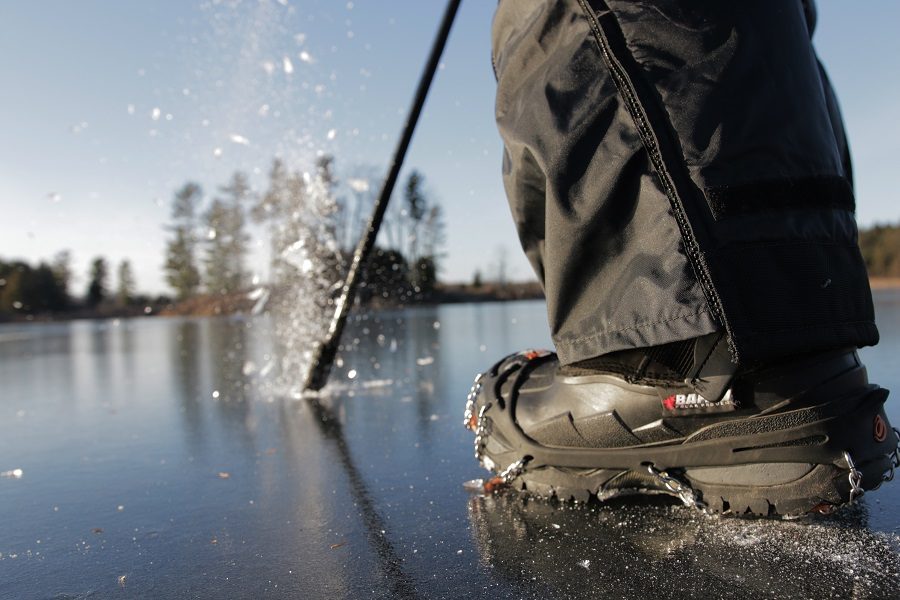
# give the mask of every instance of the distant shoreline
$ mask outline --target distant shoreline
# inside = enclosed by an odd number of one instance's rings
[[[870,277],[870,288],[874,290],[887,289],[900,288],[900,278],[886,277]]]
[[[109,306],[94,310],[82,308],[67,312],[35,315],[0,315],[0,323],[51,322],[128,318],[143,316],[212,316],[250,314],[255,302],[249,298],[248,292],[244,291],[222,296],[202,295],[184,301],[161,305],[119,307]],[[417,298],[409,302],[372,302],[365,307],[374,310],[404,306],[410,307],[446,304],[493,302],[501,302],[521,300],[541,300],[545,298],[539,284],[534,281],[511,283],[503,285],[486,284],[476,287],[469,284],[442,284],[428,297]],[[871,277],[869,281],[872,291],[900,289],[900,277]]]

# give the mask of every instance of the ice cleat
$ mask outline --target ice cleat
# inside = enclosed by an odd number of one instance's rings
[[[890,480],[898,463],[898,431],[891,428],[883,407],[889,391],[868,383],[866,371],[854,350],[831,351],[775,367],[735,374],[721,397],[712,402],[690,388],[630,383],[618,375],[602,373],[572,375],[560,369],[555,353],[531,350],[508,356],[475,379],[466,404],[464,422],[475,434],[475,455],[482,465],[497,474],[484,485],[487,492],[505,486],[541,497],[585,501],[593,497],[602,500],[627,494],[670,494],[688,505],[720,513],[768,516],[797,516],[813,512],[829,512]]]

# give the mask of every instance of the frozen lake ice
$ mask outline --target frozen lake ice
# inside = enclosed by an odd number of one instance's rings
[[[281,350],[270,318],[149,319],[0,326],[0,473],[0,598],[425,597],[429,598],[726,597],[886,598],[900,595],[900,484],[891,483],[836,516],[789,522],[709,517],[690,511],[673,500],[618,501],[610,505],[563,506],[506,495],[479,497],[465,491],[461,483],[484,474],[472,458],[472,435],[461,426],[463,404],[472,376],[509,351],[549,344],[542,302],[520,302],[427,307],[374,313],[350,320],[327,412],[289,396],[276,376]],[[890,290],[875,294],[882,344],[861,352],[874,381],[900,394],[900,291]],[[900,425],[900,403],[893,397],[887,402],[894,425]]]

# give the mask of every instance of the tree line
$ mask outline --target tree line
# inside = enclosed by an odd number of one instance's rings
[[[164,268],[165,280],[180,301],[202,294],[226,295],[249,290],[251,278],[246,265],[252,240],[247,230],[251,222],[260,225],[268,241],[271,289],[296,289],[305,280],[317,279],[325,288],[338,284],[350,262],[355,245],[365,229],[377,192],[371,178],[360,176],[337,180],[333,156],[321,156],[310,173],[291,169],[281,158],[272,161],[265,190],[253,191],[245,174],[238,171],[208,199],[199,183],[187,182],[174,194]],[[386,217],[376,249],[366,271],[361,298],[365,301],[374,298],[408,300],[429,297],[437,282],[444,237],[443,208],[425,192],[424,175],[414,170],[404,183],[402,201],[394,203]]]
[[[269,289],[285,291],[289,296],[305,289],[318,295],[334,292],[342,280],[374,205],[378,179],[369,172],[337,179],[332,156],[319,157],[310,173],[291,168],[280,158],[272,161],[264,190],[253,190],[246,174],[238,170],[208,198],[200,184],[187,182],[173,194],[163,268],[165,280],[179,302],[203,295],[222,296],[247,292],[255,286],[247,266],[251,247],[250,224],[258,224],[267,238],[270,258]],[[414,170],[402,185],[402,197],[392,201],[358,295],[362,301],[413,301],[430,297],[437,282],[444,241],[443,207],[426,193],[424,175]],[[136,294],[132,264],[125,259],[116,266],[114,282],[109,262],[101,256],[91,260],[83,292],[74,290],[71,252],[61,250],[51,260],[32,265],[22,260],[0,260],[0,317],[69,312],[109,313],[111,309],[143,304],[169,302],[167,297],[152,299]]]
[[[859,242],[860,248],[870,276],[892,278],[900,278],[900,224],[896,225],[879,224],[860,231]]]
[[[235,173],[203,211],[203,191],[196,183],[187,183],[174,194],[164,268],[167,282],[182,300],[201,293],[222,294],[244,291],[250,283],[244,264],[251,240],[245,228],[250,221],[266,225],[270,248],[272,287],[291,286],[300,278],[319,278],[320,287],[328,289],[340,281],[372,206],[375,192],[367,178],[348,177],[340,195],[330,156],[320,159],[313,174],[290,171],[281,160],[273,160],[266,191],[255,195],[243,174]],[[169,297],[150,298],[137,293],[131,261],[118,262],[113,280],[108,260],[95,256],[86,273],[87,284],[81,292],[74,290],[71,252],[63,250],[51,259],[32,265],[24,261],[0,259],[0,319],[15,315],[107,310],[168,303]],[[369,265],[361,295],[364,300],[395,298],[406,300],[428,297],[438,279],[438,267],[444,240],[442,207],[425,194],[422,174],[413,171],[404,184],[402,202],[394,203],[386,218],[379,244]],[[880,224],[860,231],[859,244],[870,276],[900,278],[900,225]],[[498,282],[503,280],[505,257],[501,255]],[[474,288],[482,284],[480,271],[475,273]]]
[[[117,265],[115,287],[111,288],[109,265],[104,257],[96,257],[91,261],[87,275],[88,283],[82,294],[77,294],[72,290],[73,276],[71,253],[65,250],[57,253],[51,262],[42,261],[33,266],[24,261],[16,260],[9,261],[0,259],[0,317],[15,315],[30,315],[81,310],[95,311],[104,308],[123,308],[147,303],[150,299],[136,294],[133,270],[129,260],[123,260]]]

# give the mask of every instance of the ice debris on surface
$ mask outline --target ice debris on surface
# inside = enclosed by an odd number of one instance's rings
[[[6,471],[0,472],[0,477],[6,478],[17,479],[21,479],[24,474],[23,470],[20,468],[16,468]]]
[[[658,597],[660,588],[667,590],[666,597],[801,598],[895,598],[900,571],[900,535],[873,530],[865,502],[828,517],[813,517],[797,521],[733,518],[701,513],[667,503],[665,498],[641,498],[588,507],[527,501],[517,494],[475,494],[468,500],[471,529],[478,550],[494,571],[524,582],[538,579],[551,590],[565,590],[568,597]],[[579,569],[602,575],[601,581]]]

